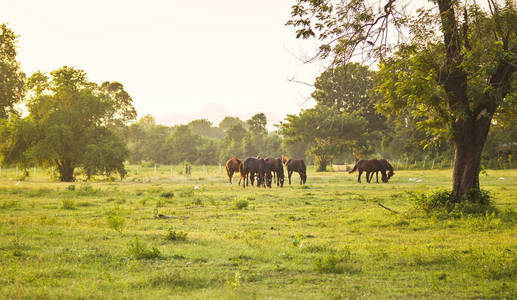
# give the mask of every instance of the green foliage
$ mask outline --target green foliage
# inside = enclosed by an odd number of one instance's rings
[[[21,239],[18,233],[16,233],[14,238],[11,242],[11,247],[13,256],[19,257],[22,256],[26,247],[22,240]]]
[[[313,262],[313,266],[315,270],[320,273],[335,273],[340,274],[345,272],[350,273],[356,273],[361,271],[361,266],[356,262],[352,259],[351,253],[349,249],[344,249],[346,250],[340,252],[332,251],[328,253],[321,256],[316,257]]]
[[[187,233],[185,232],[180,231],[176,231],[171,228],[169,228],[165,237],[166,240],[175,241],[185,241],[187,237]]]
[[[18,61],[16,61],[17,49],[16,41],[17,37],[11,29],[7,27],[7,24],[3,23],[0,26],[0,106],[0,119],[6,118],[10,113],[15,112],[14,106],[23,99],[25,92],[24,84],[25,76],[21,69]]]
[[[347,150],[352,150],[357,141],[363,136],[365,123],[362,117],[352,114],[337,111],[331,108],[321,105],[311,109],[303,110],[298,116],[294,115],[288,115],[285,121],[280,123],[279,133],[283,135],[285,143],[289,144],[300,143],[310,143],[310,147],[308,153],[315,157],[319,165],[319,170],[325,170],[328,163],[332,162],[334,156]]]
[[[99,87],[94,83],[88,81],[85,72],[68,67],[64,67],[50,73],[50,80],[45,74],[37,72],[30,77],[27,84],[31,96],[27,103],[29,114],[26,118],[11,118],[3,127],[0,133],[9,143],[3,144],[0,150],[6,164],[15,163],[28,164],[32,161],[46,167],[54,166],[59,173],[61,181],[74,181],[74,169],[81,166],[86,172],[88,177],[97,173],[110,176],[111,172],[117,171],[122,178],[125,174],[123,163],[127,156],[126,147],[120,138],[106,127],[115,123],[124,124],[133,117],[131,100],[127,94],[122,97],[126,100],[119,99],[124,92],[120,84],[107,84]]]
[[[120,233],[121,233],[124,228],[126,220],[121,211],[120,208],[116,207],[107,212],[106,215],[106,222],[109,228],[110,228]]]
[[[160,197],[166,198],[170,198],[174,197],[174,193],[172,192],[164,192],[160,194]]]
[[[491,213],[495,211],[489,191],[471,189],[468,193],[465,201],[457,202],[452,199],[452,192],[449,190],[439,190],[428,193],[418,193],[412,192],[408,193],[408,197],[414,204],[417,210],[420,210],[428,214],[448,214],[452,216],[457,216],[465,214],[470,214],[483,215],[487,213]]]
[[[239,199],[234,201],[234,208],[238,210],[241,210],[248,207],[249,203],[248,201],[243,199]]]
[[[136,238],[132,241],[127,242],[127,252],[130,258],[135,259],[153,259],[160,258],[161,254],[161,253],[158,248],[154,247],[150,249],[148,249],[147,245],[139,240],[140,239]]]
[[[61,208],[64,209],[71,210],[76,209],[76,203],[74,199],[63,199],[62,202]]]

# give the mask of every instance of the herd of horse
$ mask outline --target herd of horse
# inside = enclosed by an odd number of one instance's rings
[[[249,185],[250,180],[253,187],[256,178],[257,187],[267,187],[271,188],[273,181],[279,187],[283,187],[284,183],[284,165],[287,170],[289,184],[291,184],[291,177],[294,172],[299,173],[300,179],[300,184],[305,184],[307,178],[305,161],[302,159],[290,159],[282,154],[280,158],[271,158],[249,157],[241,160],[234,156],[226,162],[226,169],[230,184],[232,184],[233,175],[238,172],[240,174],[239,185],[242,183],[243,188]],[[354,167],[349,173],[353,173],[357,170],[359,173],[357,182],[361,183],[361,174],[366,171],[366,179],[369,184],[375,173],[378,184],[378,173],[381,172],[381,180],[386,183],[394,175],[393,168],[387,160],[383,159],[379,160],[374,159],[370,160],[358,160]]]

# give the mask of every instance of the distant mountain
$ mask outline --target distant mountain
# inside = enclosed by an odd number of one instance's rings
[[[252,112],[241,114],[234,114],[230,112],[223,106],[219,104],[211,102],[206,105],[199,113],[189,115],[185,114],[171,114],[164,116],[156,116],[156,122],[163,125],[170,126],[185,124],[198,119],[207,119],[213,123],[216,126],[227,116],[239,117],[241,120],[245,121],[249,119],[254,115],[262,112]],[[266,116],[268,121],[267,128],[270,131],[275,130],[274,124],[278,124],[281,120],[275,113],[269,112],[263,112]]]

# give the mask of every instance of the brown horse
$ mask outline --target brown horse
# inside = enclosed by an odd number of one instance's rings
[[[382,172],[383,170],[388,172],[386,179],[387,180],[383,182],[388,182],[388,181],[394,174],[393,168],[391,164],[385,159],[380,159],[382,160],[378,160],[380,164],[381,168],[375,171],[376,177],[378,183],[378,172],[380,171]],[[371,180],[373,177],[373,172],[372,172],[368,181],[372,181]]]
[[[241,162],[236,156],[232,156],[232,158],[231,159],[227,161],[226,166],[227,176],[228,174],[230,184],[232,184],[232,178],[234,173],[239,171],[239,166],[241,163]],[[239,186],[242,179],[242,175],[239,181]]]
[[[279,158],[266,158],[265,160],[267,165],[272,173],[274,178],[277,185],[278,186],[283,187],[284,181],[284,170],[282,162],[283,161]],[[276,174],[276,179],[275,177]]]
[[[283,162],[287,169],[289,181],[289,184],[291,184],[291,177],[293,172],[298,172],[300,176],[300,184],[305,184],[307,178],[306,171],[306,166],[303,159],[289,159],[285,156],[282,153],[281,157]]]
[[[373,172],[377,172],[380,171],[382,175],[382,181],[387,183],[388,179],[385,170],[383,167],[383,165],[380,161],[376,159],[371,159],[373,160],[359,160],[351,171],[349,171],[350,174],[358,170],[359,173],[358,178],[358,182],[361,183],[360,179],[363,171],[366,171],[366,174],[367,182],[370,183],[371,177],[374,177],[373,176]],[[378,176],[377,178],[377,184],[378,182]],[[371,172],[372,176],[370,177]]]

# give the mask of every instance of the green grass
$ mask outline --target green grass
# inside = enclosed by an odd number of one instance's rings
[[[310,168],[306,187],[298,185],[299,176],[294,175],[294,185],[268,189],[233,187],[218,167],[194,167],[190,177],[175,172],[170,177],[170,167],[161,167],[163,172],[155,177],[153,168],[131,172],[124,181],[113,182],[102,180],[75,184],[53,182],[47,177],[29,177],[17,184],[16,178],[0,177],[0,298],[147,298],[203,299],[210,298],[313,298],[317,299],[370,298],[514,298],[517,291],[517,170],[491,171],[480,178],[482,187],[492,193],[498,213],[477,216],[466,215],[450,219],[439,215],[427,216],[414,210],[408,192],[424,192],[451,187],[451,170],[397,171],[389,184],[357,184],[357,175],[337,172],[315,173]],[[392,213],[376,204],[380,203],[400,213]],[[422,178],[422,182],[409,181],[410,178]]]

